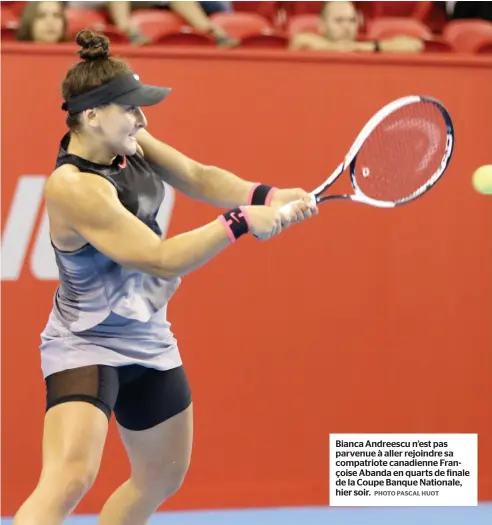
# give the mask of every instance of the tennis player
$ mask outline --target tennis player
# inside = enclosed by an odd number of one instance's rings
[[[221,169],[200,165],[145,132],[147,122],[141,108],[163,101],[170,89],[143,85],[124,62],[109,57],[109,39],[85,30],[77,36],[82,61],[71,67],[61,85],[69,132],[62,138],[55,169],[46,185],[45,194],[50,223],[50,233],[60,273],[60,284],[55,295],[53,309],[41,338],[42,371],[46,381],[47,401],[42,448],[43,465],[39,483],[13,519],[15,525],[59,525],[71,513],[96,478],[106,438],[110,416],[114,412],[131,467],[130,477],[110,497],[101,512],[99,525],[144,525],[158,506],[180,488],[189,465],[192,446],[192,398],[177,345],[166,317],[166,306],[180,284],[180,277],[202,266],[248,232],[263,240],[279,234],[283,228],[317,213],[304,190],[276,190],[266,185],[249,183]],[[203,227],[163,240],[155,218],[163,198],[163,179],[188,196],[231,209]],[[288,217],[280,217],[279,206],[297,199],[296,207]]]

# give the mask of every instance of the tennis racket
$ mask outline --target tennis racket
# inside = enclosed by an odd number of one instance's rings
[[[451,160],[454,144],[454,130],[451,118],[445,107],[439,101],[423,96],[407,96],[391,102],[375,114],[362,129],[344,159],[332,174],[319,186],[311,192],[313,203],[319,204],[330,200],[343,199],[383,208],[391,208],[414,200],[429,191],[443,175]],[[345,172],[350,167],[350,177],[353,193],[349,194],[322,194]],[[288,217],[291,204],[287,204],[279,210]]]

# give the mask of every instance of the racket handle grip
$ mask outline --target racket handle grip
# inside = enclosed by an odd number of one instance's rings
[[[292,210],[294,206],[297,202],[299,202],[300,201],[296,200],[281,207],[279,210],[282,220],[282,222],[289,222],[292,214]],[[312,193],[311,196],[311,206],[316,206],[316,198]]]

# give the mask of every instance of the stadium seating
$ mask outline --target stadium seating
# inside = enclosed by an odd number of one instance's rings
[[[376,18],[383,17],[403,17],[416,19],[424,23],[435,33],[440,33],[446,22],[446,15],[444,7],[440,6],[435,2],[429,2],[425,1],[419,2],[391,2],[380,1],[378,2],[355,2],[356,7],[360,10],[366,23]]]
[[[416,20],[425,21],[432,10],[434,2],[428,1],[399,2],[397,1],[378,1],[374,2],[356,2],[358,8],[363,8],[362,4],[366,4],[366,7],[371,10],[371,18],[388,17],[410,18]]]
[[[113,43],[127,43],[128,39],[126,35],[113,26],[107,23],[107,20],[104,14],[100,11],[88,9],[83,9],[67,8],[66,13],[69,38],[74,38],[77,33],[82,30],[87,28],[104,33]]]
[[[2,18],[4,13],[4,9],[6,9],[11,12],[14,16],[18,18],[21,14],[27,2],[19,1],[9,1],[3,0],[1,1],[2,11]]]
[[[1,26],[1,37],[2,41],[11,41],[15,40],[15,35],[18,25],[18,19],[16,15],[8,8],[2,7]]]
[[[425,42],[425,52],[448,52],[452,51],[451,45],[442,38],[435,36],[427,25],[420,21],[413,18],[391,17],[382,17],[373,20],[369,23],[367,37],[369,39],[380,40],[403,35],[421,39]]]
[[[287,30],[288,36],[291,37],[298,33],[319,33],[319,15],[309,14],[302,14],[293,16],[289,20]]]
[[[465,53],[470,53],[489,52],[492,45],[492,23],[484,20],[455,20],[448,23],[444,29],[443,34],[444,39],[451,44],[455,51]]]
[[[354,2],[361,13],[361,24],[360,37],[365,40],[380,40],[404,34],[424,40],[426,52],[451,52],[481,54],[492,53],[492,23],[482,20],[454,20],[443,25],[446,20],[445,10],[435,2]],[[288,38],[300,32],[319,33],[319,17],[323,2],[309,2],[266,1],[262,2],[233,2],[234,13],[215,13],[211,17],[215,24],[223,29],[231,36],[240,40],[242,48],[288,48]],[[171,11],[159,9],[140,9],[132,13],[132,19],[154,45],[200,45],[215,46],[215,40],[209,35],[195,30],[181,17]],[[80,29],[88,28],[105,33],[115,43],[128,43],[128,36],[109,23],[106,11],[71,8],[67,6],[68,36],[72,39]],[[1,1],[1,38],[3,42],[14,40],[21,13],[27,2]],[[442,37],[436,34],[436,29],[442,32]]]
[[[214,41],[210,36],[194,30],[183,18],[178,15],[168,11],[148,9],[136,10],[132,15],[132,19],[143,33],[150,38],[152,44],[161,45],[214,45]]]
[[[287,10],[289,16],[308,15],[320,15],[323,6],[325,2],[315,1],[303,1],[295,2],[286,1],[282,2],[278,2],[280,8]]]
[[[217,13],[211,16],[211,20],[222,29],[230,36],[241,40],[242,47],[286,47],[288,42],[286,37],[273,28],[267,19],[256,13],[240,12],[234,13]]]
[[[279,5],[283,2],[271,1],[233,1],[233,8],[234,12],[249,12],[256,13],[267,19],[270,23],[276,27],[278,27],[281,22],[279,18]]]
[[[383,17],[372,20],[369,24],[367,34],[368,38],[376,40],[380,40],[397,36],[404,35],[425,40],[432,37],[432,33],[428,27],[418,20],[411,18],[389,17]]]
[[[68,30],[70,35],[74,35],[83,29],[88,28],[97,31],[104,31],[107,24],[105,16],[101,12],[90,9],[79,9],[69,8],[65,10],[68,24]]]

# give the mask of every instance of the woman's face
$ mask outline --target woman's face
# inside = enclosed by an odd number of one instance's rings
[[[32,25],[32,33],[33,41],[43,43],[56,43],[61,41],[64,36],[64,15],[61,2],[48,2],[39,2],[36,15]]]
[[[137,150],[137,135],[139,131],[147,126],[147,121],[140,107],[132,106],[125,106],[114,104],[109,105],[95,110],[95,118],[93,122],[99,140],[106,144],[108,148],[117,155],[126,155],[130,156],[135,154]]]

